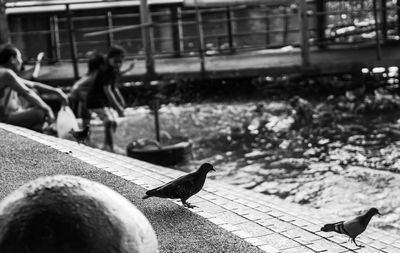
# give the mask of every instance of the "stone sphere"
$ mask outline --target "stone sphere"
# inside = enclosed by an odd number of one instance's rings
[[[0,253],[7,253],[149,253],[158,252],[158,245],[156,235],[151,225],[145,216],[129,201],[118,193],[104,185],[81,177],[65,175],[38,178],[22,186],[10,194],[0,202]]]

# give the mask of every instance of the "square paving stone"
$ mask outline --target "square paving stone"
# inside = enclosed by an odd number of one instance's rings
[[[301,245],[297,242],[293,240],[289,239],[282,235],[276,233],[268,235],[259,237],[257,238],[272,246],[280,250],[296,247],[300,246]]]

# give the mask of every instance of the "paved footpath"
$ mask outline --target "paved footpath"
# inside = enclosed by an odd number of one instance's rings
[[[124,156],[103,151],[69,141],[38,133],[29,130],[0,123],[0,136],[12,133],[26,138],[31,142],[33,141],[48,146],[45,148],[58,150],[65,156],[72,157],[103,171],[113,174],[112,176],[128,181],[132,189],[137,188],[140,195],[129,198],[149,219],[155,229],[159,239],[161,252],[283,252],[301,253],[306,252],[373,252],[400,253],[400,236],[370,227],[356,240],[365,247],[359,248],[349,242],[346,236],[333,233],[324,233],[319,230],[323,224],[340,220],[338,217],[326,217],[321,211],[292,203],[227,184],[208,179],[203,190],[188,201],[199,207],[189,210],[182,207],[180,201],[175,201],[152,198],[145,201],[140,200],[145,190],[162,184],[184,174],[183,172],[151,164]],[[177,240],[167,231],[158,228],[167,226],[165,220],[158,221],[154,216],[158,213],[142,208],[143,202],[147,203],[152,209],[176,207],[169,210],[169,215],[174,212],[187,215],[192,214],[189,226],[197,225],[195,234],[182,235],[186,240]],[[126,192],[126,186],[122,189],[115,185],[111,184],[112,188],[125,196],[130,195]],[[2,180],[13,180],[12,175],[8,175],[9,179],[3,173]],[[206,243],[202,246],[205,241],[215,245],[211,247]],[[210,233],[216,233],[215,236],[206,237]],[[57,170],[52,173],[57,174]]]

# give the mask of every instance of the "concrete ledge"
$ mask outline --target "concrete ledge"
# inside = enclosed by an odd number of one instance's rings
[[[347,237],[333,233],[323,233],[319,231],[322,225],[328,222],[337,221],[339,217],[326,217],[321,211],[286,202],[277,198],[261,194],[223,183],[208,179],[203,190],[188,201],[199,207],[189,210],[182,207],[180,201],[162,200],[171,203],[186,212],[193,212],[218,227],[245,243],[246,250],[241,252],[367,252],[391,252],[396,253],[400,252],[400,237],[372,227],[368,228],[357,240],[366,247],[360,249],[347,241]],[[163,167],[154,165],[124,156],[103,151],[69,141],[42,134],[25,129],[0,123],[0,129],[10,132],[57,150],[116,176],[130,182],[144,190],[158,186],[186,173]],[[160,199],[149,199],[147,203],[154,205],[160,205]],[[224,250],[225,245],[221,239],[221,248],[211,252],[233,252]],[[161,252],[176,252],[166,249],[169,247],[162,247]],[[201,234],[202,227],[197,227]],[[140,199],[143,195],[135,196]]]

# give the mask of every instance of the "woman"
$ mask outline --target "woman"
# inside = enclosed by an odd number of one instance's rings
[[[42,132],[44,123],[48,120],[49,122],[53,122],[55,118],[53,111],[42,99],[36,92],[44,92],[56,94],[64,106],[68,104],[68,96],[59,89],[40,83],[27,80],[22,78],[16,74],[20,72],[23,61],[21,53],[13,44],[5,44],[0,46],[0,122],[25,127],[37,131]],[[18,96],[21,96],[29,102],[29,107],[23,107],[21,102]]]
[[[105,135],[103,149],[113,151],[113,140],[112,133],[115,132],[117,124],[116,121],[116,117],[112,109],[116,110],[120,117],[124,117],[124,112],[125,102],[116,85],[117,77],[121,74],[120,71],[126,52],[121,46],[112,46],[109,50],[106,59],[104,68],[100,69],[94,81],[93,87],[89,90],[87,98],[87,108],[98,115],[104,123]]]

